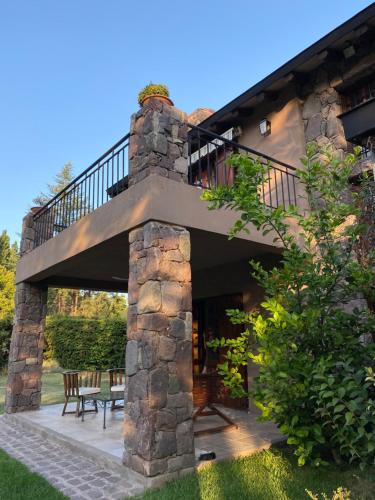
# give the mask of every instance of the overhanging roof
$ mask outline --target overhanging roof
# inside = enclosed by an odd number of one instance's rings
[[[280,80],[287,78],[294,73],[301,72],[307,72],[309,64],[316,60],[319,64],[319,56],[328,49],[333,48],[341,41],[349,41],[357,36],[355,32],[364,24],[371,24],[375,26],[375,1],[373,3],[348,20],[293,58],[276,70],[230,102],[199,124],[205,128],[209,128],[221,120],[227,115],[248,102],[252,98],[267,90]]]

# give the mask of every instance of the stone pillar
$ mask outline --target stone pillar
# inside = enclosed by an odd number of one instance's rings
[[[129,235],[130,251],[128,301],[128,340],[126,350],[126,374],[124,437],[125,448],[123,461],[125,465],[146,477],[149,484],[156,485],[195,466],[193,425],[192,370],[192,319],[190,249],[190,234],[185,228],[158,221],[150,221],[132,230]],[[187,127],[184,113],[152,98],[132,119],[129,157],[130,161],[129,184],[133,185],[150,175],[158,175],[180,182],[187,182]]]
[[[44,323],[46,312],[47,288],[23,282],[16,285],[14,321],[9,355],[8,370],[8,378],[6,390],[6,412],[11,413],[39,408],[41,397],[41,382],[43,355],[43,343]],[[22,256],[32,250],[35,234],[33,211],[24,218],[23,223],[20,251]]]
[[[151,174],[155,174],[181,182],[187,182],[188,164],[187,160],[188,154],[187,136],[188,130],[186,114],[174,107],[163,103],[156,98],[151,98],[145,106],[132,116],[131,122],[129,152],[129,186],[136,184]]]
[[[303,92],[307,93],[302,106],[302,115],[304,122],[305,138],[306,142],[316,141],[319,146],[329,145],[334,149],[345,153],[347,149],[347,144],[342,124],[338,116],[342,112],[340,96],[336,89],[336,85],[341,80],[336,77],[330,77],[329,72],[321,68],[314,73]]]
[[[128,327],[128,341],[126,351],[126,362],[127,382],[124,431],[125,435],[125,446],[124,463],[146,477],[175,472],[194,466],[192,378],[192,333],[190,247],[190,235],[186,229],[157,222],[151,221],[141,228],[133,230],[130,234],[130,255]]]

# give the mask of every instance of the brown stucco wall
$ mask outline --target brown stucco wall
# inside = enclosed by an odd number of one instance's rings
[[[304,132],[300,101],[296,96],[292,88],[288,88],[281,93],[279,98],[275,101],[267,101],[264,105],[260,104],[255,111],[242,126],[242,133],[239,139],[240,143],[253,148],[260,152],[271,156],[295,167],[301,167],[299,159],[303,156],[305,149],[305,145]],[[271,134],[265,137],[262,136],[259,131],[259,123],[263,118],[267,118],[271,123]]]

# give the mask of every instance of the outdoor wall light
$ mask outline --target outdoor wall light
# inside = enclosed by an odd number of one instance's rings
[[[356,52],[355,47],[352,45],[348,45],[347,47],[343,49],[343,53],[345,58],[348,59],[354,56]]]
[[[263,119],[259,124],[259,129],[262,136],[267,136],[271,134],[271,123],[269,120],[265,119]]]

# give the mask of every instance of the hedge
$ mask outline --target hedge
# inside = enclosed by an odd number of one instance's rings
[[[46,344],[44,354],[45,359],[55,359],[62,368],[69,369],[83,370],[94,369],[105,369],[124,366],[125,359],[126,325],[124,319],[90,319],[58,315],[47,317],[45,333]]]
[[[10,344],[12,329],[12,322],[10,319],[6,320],[0,320],[0,369],[6,366],[8,361],[9,348]]]

